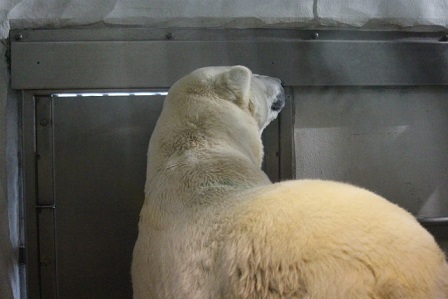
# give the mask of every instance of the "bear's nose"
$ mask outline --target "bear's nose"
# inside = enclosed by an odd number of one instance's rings
[[[276,111],[276,112],[281,110],[285,105],[285,94],[283,88],[282,88],[280,93],[277,95],[275,100],[271,106],[271,110]]]
[[[271,107],[272,110],[275,111],[279,111],[283,108],[285,104],[284,101],[277,101],[273,103]]]

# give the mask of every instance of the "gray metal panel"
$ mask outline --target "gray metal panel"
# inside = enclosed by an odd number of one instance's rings
[[[53,145],[53,131],[51,123],[52,121],[52,102],[50,97],[44,97],[36,97],[36,132],[37,136],[36,140],[37,152],[37,178],[38,182],[37,195],[37,205],[52,205],[53,203]]]
[[[296,176],[295,162],[294,139],[294,101],[293,88],[285,88],[286,97],[285,106],[281,112],[279,116],[279,145],[280,143],[279,164],[280,180],[285,180],[294,179]]]
[[[162,40],[191,41],[195,40],[207,41],[238,41],[249,41],[272,40],[282,41],[289,40],[315,40],[317,35],[319,40],[349,40],[364,41],[368,40],[373,41],[415,41],[436,42],[441,40],[447,33],[443,31],[424,32],[402,31],[394,31],[330,30],[285,28],[281,29],[277,28],[229,29],[209,28],[132,28],[120,27],[94,28],[73,29],[71,28],[57,29],[19,29],[10,31],[10,35],[12,42],[34,42],[46,41],[50,42],[65,41],[135,41]]]
[[[24,205],[25,236],[26,254],[26,274],[27,298],[40,298],[40,281],[39,262],[38,239],[38,223],[36,211],[37,194],[36,177],[37,172],[35,134],[35,102],[31,93],[24,93],[23,97],[22,114],[23,155],[22,159],[23,175]]]
[[[296,109],[295,120],[295,146],[297,161],[297,178],[314,177],[349,182],[365,187],[382,195],[420,217],[448,217],[448,96],[448,87],[358,88],[338,88],[296,88],[294,92]]]
[[[57,293],[56,263],[55,248],[55,217],[53,208],[41,208],[37,210],[38,216],[39,238],[39,259],[40,279],[41,299],[47,298],[49,299],[58,298]]]
[[[422,223],[434,236],[448,255],[448,231],[447,227],[448,207],[448,96],[448,89],[444,87],[359,88],[295,88],[295,146],[297,169],[297,178],[318,178],[349,182],[370,189],[403,207],[422,219]]]
[[[248,66],[255,72],[281,78],[287,86],[354,85],[447,85],[448,81],[448,43],[435,42],[349,41],[260,41],[138,41],[66,42],[13,42],[12,47],[12,86],[17,89],[124,88],[168,87],[183,75],[197,68],[212,65],[227,65],[242,64]]]
[[[131,96],[129,97],[92,97],[54,98],[54,123],[56,239],[58,298],[65,299],[74,298],[119,299],[132,297],[130,274],[131,256],[137,233],[138,216],[143,202],[146,167],[146,154],[149,138],[162,107],[163,96]]]
[[[262,135],[262,140],[264,147],[264,158],[262,167],[264,171],[272,182],[276,182],[280,181],[279,155],[280,154],[279,135],[279,119],[277,118],[265,129]]]

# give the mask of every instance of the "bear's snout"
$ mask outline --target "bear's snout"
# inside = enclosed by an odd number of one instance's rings
[[[277,95],[275,100],[271,106],[271,110],[278,112],[285,106],[285,93],[283,87],[281,87],[280,91]]]

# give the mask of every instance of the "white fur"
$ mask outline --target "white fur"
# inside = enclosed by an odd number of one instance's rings
[[[448,267],[444,256],[429,233],[422,228],[409,213],[371,192],[346,184],[321,181],[294,181],[271,184],[260,168],[263,154],[260,135],[265,126],[278,115],[269,108],[282,92],[279,80],[253,74],[244,66],[230,67],[210,67],[197,70],[178,81],[170,90],[149,145],[146,190],[146,199],[141,211],[138,239],[135,246],[132,267],[134,299],[165,298],[224,298],[379,299],[448,299]]]

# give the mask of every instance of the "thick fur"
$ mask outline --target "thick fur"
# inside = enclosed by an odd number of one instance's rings
[[[292,181],[272,184],[261,170],[263,151],[260,135],[265,126],[276,117],[283,95],[279,80],[252,74],[246,67],[212,67],[200,69],[184,77],[171,88],[149,145],[145,204],[142,208],[139,226],[139,235],[134,250],[132,269],[134,299],[165,298],[267,298],[334,299],[448,299],[448,268],[445,257],[430,234],[424,230],[410,214],[379,196],[366,190],[346,184],[314,180]]]

